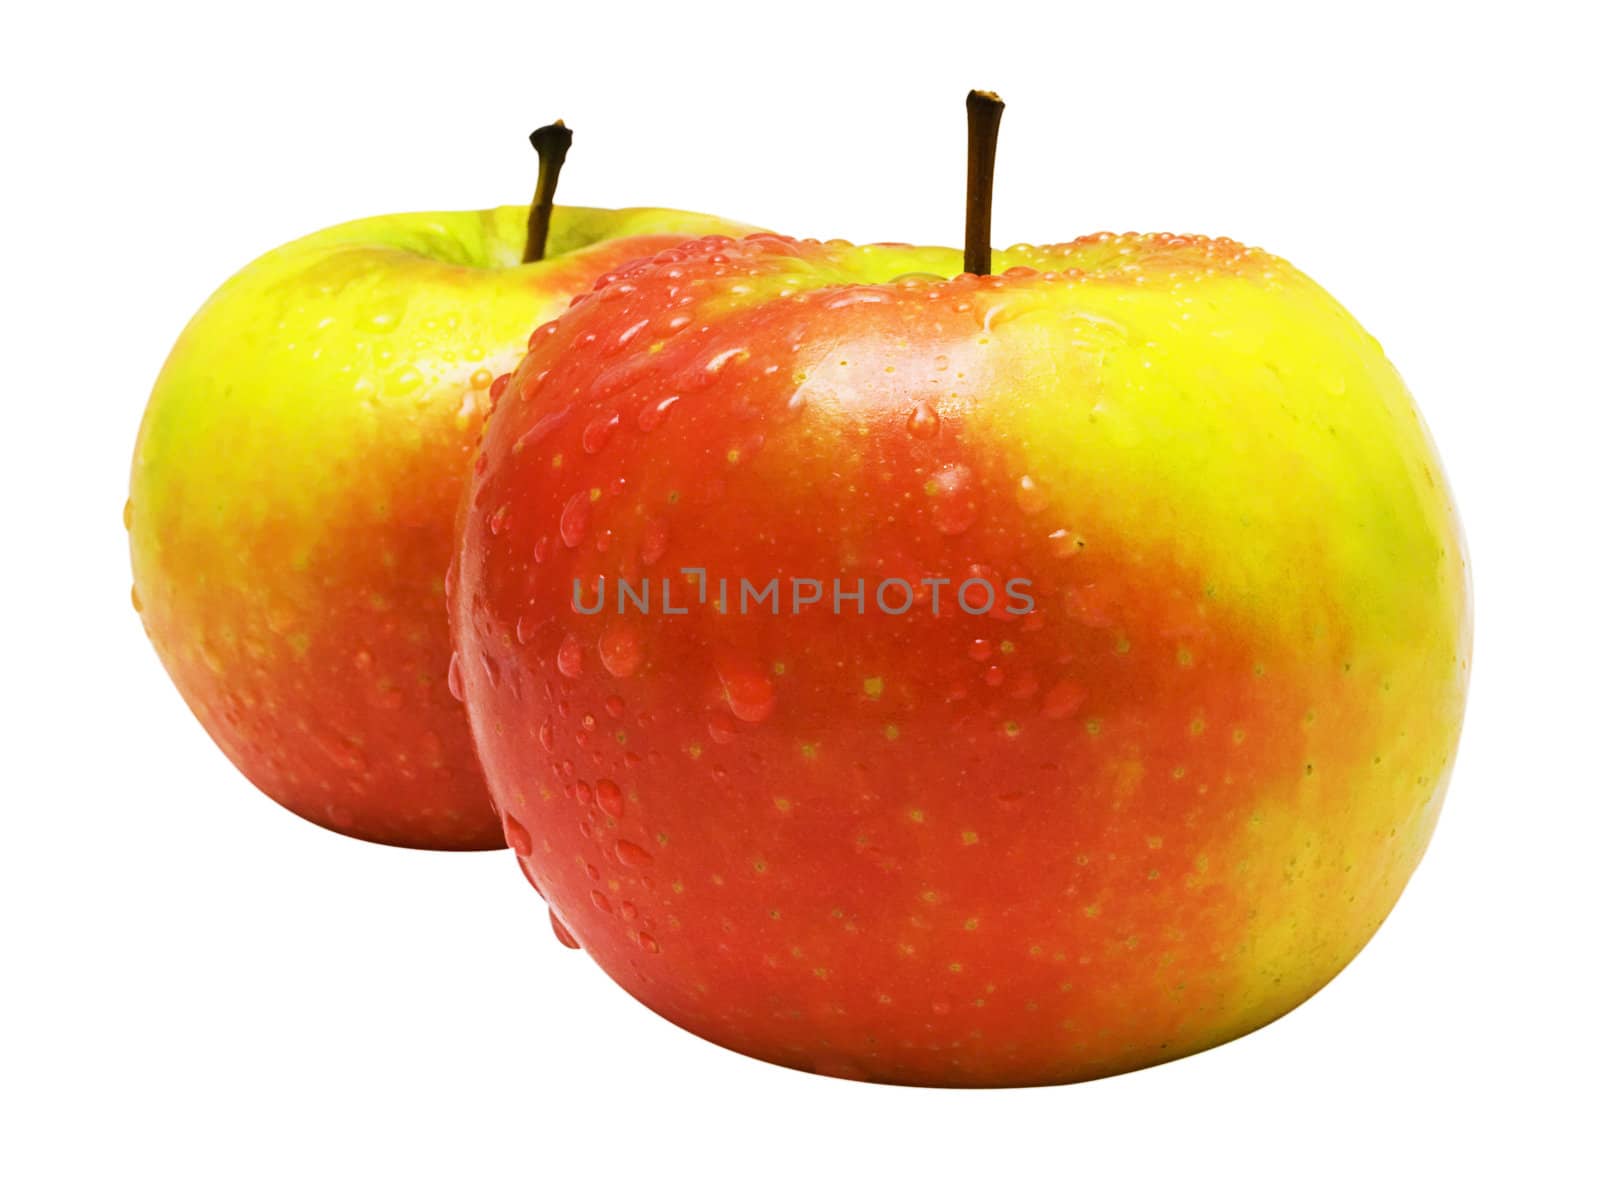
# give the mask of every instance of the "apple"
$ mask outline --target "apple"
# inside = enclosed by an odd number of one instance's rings
[[[556,927],[638,1000],[693,1033],[764,1060],[829,1074],[914,1085],[1013,1086],[1079,1081],[1179,1058],[1257,1029],[1311,996],[1357,954],[1394,904],[1433,831],[1461,725],[1471,636],[1463,540],[1437,455],[1403,383],[1376,343],[1331,296],[1280,258],[1221,238],[1113,233],[992,254],[981,232],[966,250],[710,236],[620,268],[539,332],[493,408],[463,514],[450,598],[456,667],[491,792],[525,872],[548,901]]]
[[[530,330],[623,261],[737,223],[676,210],[549,208],[563,142],[541,144],[541,185],[531,213],[527,207],[373,217],[325,229],[266,254],[221,286],[183,331],[159,375],[138,435],[128,508],[135,604],[165,668],[203,726],[237,767],[270,797],[307,819],[351,836],[404,846],[446,849],[499,848],[503,840],[472,750],[465,714],[445,685],[450,650],[442,590],[456,511],[493,381],[524,353]]]

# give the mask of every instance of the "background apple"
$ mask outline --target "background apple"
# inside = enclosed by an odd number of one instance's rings
[[[302,816],[347,835],[404,846],[474,850],[501,845],[500,827],[485,796],[462,710],[445,687],[449,652],[442,591],[456,505],[494,377],[516,364],[532,328],[622,261],[734,223],[670,209],[554,209],[544,261],[524,263],[528,207],[476,211],[374,217],[323,230],[269,253],[226,282],[186,327],[160,374],[138,435],[128,510],[136,607],[167,671],[204,727],[235,764],[269,796]]]
[[[1059,246],[997,252],[994,277],[966,275],[954,250],[713,237],[624,268],[539,333],[491,415],[464,525],[452,614],[460,674],[484,767],[513,846],[565,932],[636,998],[699,1035],[763,1059],[837,1075],[928,1085],[1038,1085],[1117,1073],[1204,1049],[1267,1023],[1311,995],[1355,955],[1393,905],[1433,830],[1462,717],[1470,640],[1463,545],[1438,461],[1404,386],[1371,337],[1324,291],[1280,259],[1222,238],[1098,234]],[[867,588],[857,602],[717,607],[721,589],[780,578]],[[958,610],[958,584],[1029,579],[1034,612]],[[616,608],[617,580],[669,579],[679,615]],[[873,589],[896,578],[920,590],[910,612],[880,608]],[[573,610],[575,584],[590,607],[603,582],[610,599],[594,616]]]

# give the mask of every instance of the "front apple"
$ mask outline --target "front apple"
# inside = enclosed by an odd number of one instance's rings
[[[998,252],[993,277],[963,276],[956,251],[753,238],[704,240],[625,268],[539,333],[492,413],[464,521],[452,612],[459,678],[506,833],[561,927],[642,1002],[706,1039],[782,1064],[867,1079],[932,1085],[1018,1085],[1089,1079],[1185,1055],[1258,1028],[1310,996],[1356,954],[1394,903],[1432,832],[1461,723],[1470,643],[1463,545],[1438,461],[1406,390],[1374,341],[1320,288],[1276,257],[1220,239],[1099,235],[1057,247]]]

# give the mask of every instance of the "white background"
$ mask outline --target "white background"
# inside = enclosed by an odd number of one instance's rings
[[[1593,1171],[1597,677],[1595,549],[1596,330],[1593,35],[1581,4],[1453,5],[948,5],[607,3],[434,4],[40,5],[8,14],[0,82],[4,90],[4,613],[0,1174],[10,1179],[608,1179],[654,1171],[700,1179],[1461,1177],[1470,1169],[1556,1179]],[[1338,981],[1293,1015],[1243,1041],[1167,1067],[1074,1088],[982,1093],[895,1089],[809,1077],[719,1051],[653,1017],[557,941],[508,855],[431,855],[363,845],[305,825],[252,790],[209,743],[166,680],[132,613],[121,510],[135,429],[152,379],[185,318],[225,275],[279,241],[360,214],[523,201],[534,175],[525,132],[559,114],[577,128],[563,200],[704,208],[805,236],[959,242],[965,94],[974,85],[1006,97],[995,218],[996,244],[1126,229],[1225,233],[1282,253],[1331,289],[1387,345],[1435,432],[1467,526],[1477,586],[1477,663],[1458,769],[1433,847],[1388,925]]]

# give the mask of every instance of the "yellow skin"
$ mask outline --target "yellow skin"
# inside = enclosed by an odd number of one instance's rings
[[[471,850],[504,845],[500,827],[485,794],[462,709],[446,688],[449,648],[442,596],[454,516],[494,377],[515,367],[531,331],[615,266],[692,236],[748,229],[711,216],[668,210],[555,208],[544,262],[521,265],[527,209],[504,207],[490,211],[405,214],[365,219],[329,228],[272,251],[224,283],[182,332],[155,385],[136,444],[128,509],[135,605],[167,671],[204,727],[235,764],[268,795],[311,821],[353,836],[405,846]]]
[[[462,678],[487,776],[517,850],[566,931],[630,992],[682,1026],[749,1054],[827,1073],[914,1084],[1019,1085],[1086,1079],[1175,1058],[1250,1031],[1303,1001],[1352,959],[1392,907],[1432,833],[1461,726],[1471,644],[1464,544],[1436,454],[1407,391],[1375,341],[1322,289],[1279,258],[1223,240],[1111,235],[997,253],[992,278],[960,277],[956,251],[774,239],[698,243],[606,287],[542,330],[491,416],[466,515],[452,609]],[[961,576],[976,566],[1031,581],[1037,610],[1023,618],[842,613],[581,615],[569,606],[574,580],[675,577],[674,603],[697,602],[678,569],[701,566],[711,578]],[[596,422],[620,426],[589,445]]]

